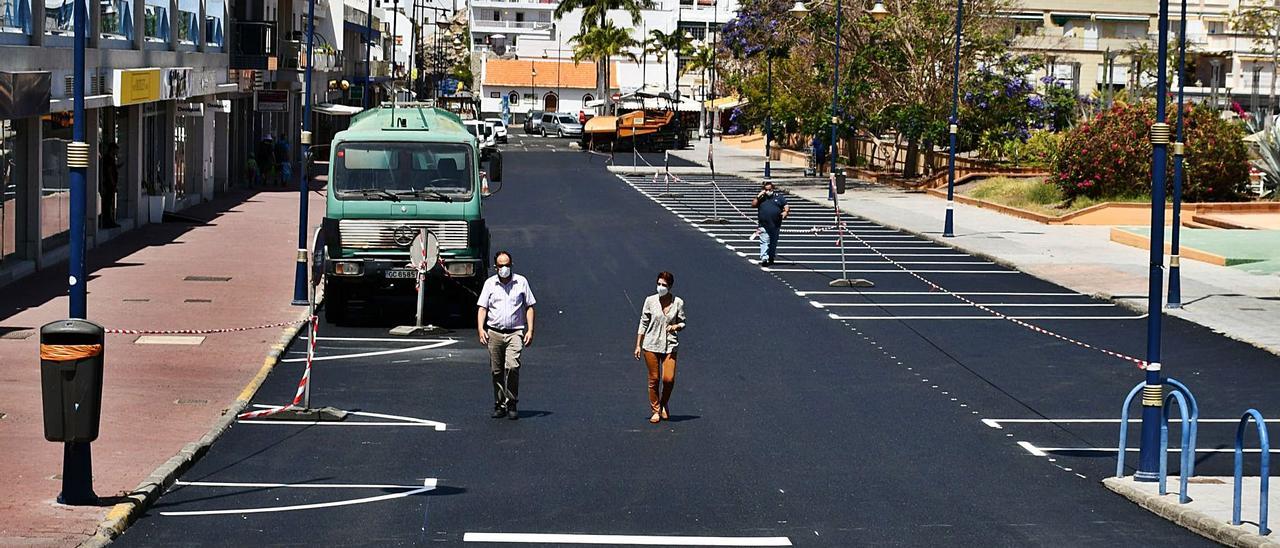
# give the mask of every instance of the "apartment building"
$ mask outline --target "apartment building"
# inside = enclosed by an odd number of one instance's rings
[[[1045,73],[1085,95],[1111,88],[1117,90],[1152,84],[1153,77],[1138,72],[1133,51],[1143,44],[1154,50],[1158,22],[1157,3],[1137,0],[1080,0],[1068,3],[1040,0],[1024,0],[1016,10],[1003,14],[1012,21],[1016,35],[1015,49],[1038,53],[1046,57]],[[1186,30],[1188,46],[1184,86],[1187,94],[1195,100],[1211,100],[1225,108],[1234,100],[1247,109],[1265,109],[1271,82],[1276,76],[1268,54],[1255,53],[1256,48],[1266,46],[1255,37],[1246,35],[1231,27],[1230,14],[1240,7],[1240,0],[1188,0]],[[1173,2],[1170,8],[1170,54],[1175,56],[1181,4]],[[1171,83],[1177,84],[1177,75],[1171,75]]]

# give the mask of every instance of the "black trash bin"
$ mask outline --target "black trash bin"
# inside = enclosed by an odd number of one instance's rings
[[[103,382],[103,353],[104,331],[102,327],[89,321],[72,319],[50,323],[42,327],[40,332],[41,382],[45,438],[50,442],[92,442],[98,437],[99,431]]]
[[[846,172],[843,170],[836,170],[834,173],[835,179],[836,193],[841,194],[845,193],[846,189]]]

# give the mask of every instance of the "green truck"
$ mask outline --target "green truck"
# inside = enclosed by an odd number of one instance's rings
[[[483,150],[456,114],[424,105],[384,105],[355,115],[348,129],[334,135],[329,152],[326,211],[315,251],[315,269],[323,269],[326,321],[345,324],[350,310],[381,296],[394,296],[413,301],[418,272],[410,264],[409,247],[422,228],[430,231],[438,242],[440,260],[426,273],[427,305],[434,313],[441,306],[457,307],[463,318],[469,317],[476,295],[487,276],[490,254],[490,235],[484,219],[482,199],[489,194],[488,182],[501,183],[502,157],[496,150]],[[482,156],[488,159],[488,171],[481,169]]]

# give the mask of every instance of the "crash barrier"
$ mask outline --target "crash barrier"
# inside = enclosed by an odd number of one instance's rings
[[[1194,458],[1197,440],[1199,414],[1197,401],[1187,386],[1174,378],[1165,378],[1162,385],[1172,388],[1161,399],[1162,407],[1159,456],[1160,461],[1159,474],[1159,494],[1166,495],[1167,469],[1168,426],[1170,402],[1176,400],[1178,404],[1182,428],[1182,437],[1181,441],[1179,502],[1184,504],[1190,501],[1187,491],[1190,478],[1194,476]],[[1116,470],[1116,477],[1123,477],[1127,443],[1130,405],[1139,392],[1146,386],[1146,382],[1139,382],[1126,396],[1121,412]]]
[[[303,319],[276,323],[244,327],[201,329],[160,330],[150,329],[132,329],[110,328],[103,330],[107,334],[152,335],[201,335],[230,333],[292,326],[304,323],[308,320]]]
[[[282,407],[266,409],[238,414],[237,418],[241,420],[260,418],[280,413],[309,407],[308,402],[304,401],[304,397],[308,392],[311,375],[314,353],[318,336],[318,316],[312,315],[309,320],[310,324],[307,349],[306,362],[303,374],[299,382],[293,399],[289,405]]]
[[[1235,440],[1234,455],[1234,477],[1232,525],[1241,525],[1243,461],[1243,441],[1245,429],[1250,420],[1254,420],[1260,443],[1260,490],[1258,527],[1260,535],[1267,536],[1270,532],[1267,525],[1269,488],[1269,440],[1264,418],[1258,410],[1250,408],[1243,414],[1238,424]]]

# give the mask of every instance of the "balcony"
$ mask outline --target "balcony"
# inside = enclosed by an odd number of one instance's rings
[[[472,0],[471,5],[474,8],[518,9],[537,10],[554,10],[559,4],[559,0]]]
[[[276,21],[242,21],[232,20],[231,25],[231,55],[229,61],[229,68],[236,69],[270,70],[275,68],[273,62],[277,53],[275,48]]]
[[[305,43],[297,40],[286,40],[281,42],[281,52],[278,70],[305,70],[307,66],[307,49]],[[332,71],[341,70],[342,64],[341,52],[332,50],[326,47],[316,46],[314,50],[314,70],[321,71]]]
[[[497,21],[473,19],[472,24],[473,30],[477,32],[513,34],[520,35],[530,35],[551,36],[552,22],[528,21],[517,21],[503,20]]]

